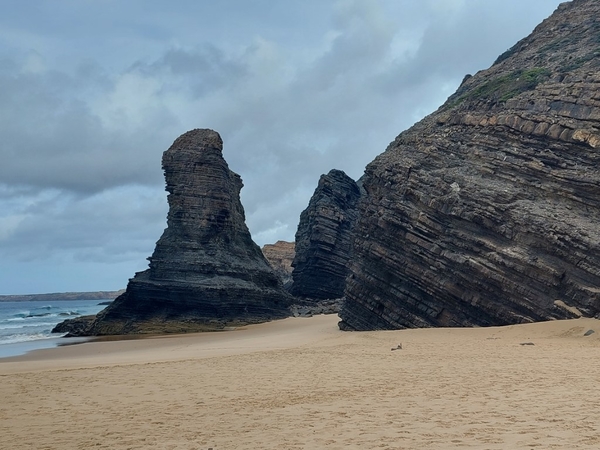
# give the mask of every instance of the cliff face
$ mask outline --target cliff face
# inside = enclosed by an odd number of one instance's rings
[[[494,325],[598,315],[600,307],[600,1],[576,0],[563,4],[530,35],[500,57],[491,68],[466,79],[458,90],[440,109],[403,133],[367,167],[362,183],[367,193],[360,202],[355,245],[339,328],[351,330],[390,329],[409,327]]]
[[[290,297],[283,290],[280,280],[266,261],[260,249],[252,240],[246,225],[244,211],[239,198],[242,182],[239,176],[230,170],[222,155],[222,142],[219,134],[211,130],[192,130],[179,137],[163,155],[162,165],[165,173],[169,207],[167,227],[157,243],[148,270],[138,273],[129,282],[125,293],[99,314],[85,334],[92,335],[176,332],[218,328],[230,323],[254,323],[287,316]]]
[[[278,241],[274,244],[265,244],[262,248],[262,252],[265,257],[278,276],[280,277],[284,285],[285,286],[291,284],[292,278],[291,274],[293,269],[291,265],[295,255],[295,242]]]
[[[335,299],[343,296],[352,242],[352,230],[357,218],[357,203],[360,196],[360,190],[357,184],[342,171],[332,170],[326,175],[321,176],[319,183],[306,209],[301,214],[296,237],[296,254],[292,264],[293,268],[292,276],[293,282],[290,292],[295,296],[316,299]]]

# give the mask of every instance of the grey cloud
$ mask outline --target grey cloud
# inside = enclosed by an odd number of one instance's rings
[[[183,90],[189,95],[189,100],[193,100],[237,82],[247,75],[247,68],[243,61],[238,60],[228,57],[223,51],[214,45],[207,44],[193,49],[173,48],[167,50],[165,54],[156,61],[149,63],[138,62],[132,67],[131,71],[138,71],[148,77],[153,78],[159,78],[164,85],[162,93],[168,96],[170,90]]]
[[[5,17],[0,17],[0,25],[35,49],[33,53],[0,52],[0,159],[0,253],[4,262],[0,272],[8,273],[27,262],[41,268],[42,261],[78,266],[72,273],[93,272],[96,263],[104,271],[111,260],[121,269],[122,287],[135,270],[142,269],[164,227],[167,204],[159,158],[177,136],[191,128],[210,127],[220,132],[224,140],[224,157],[246,183],[241,195],[250,229],[259,245],[279,239],[293,239],[300,212],[305,208],[321,174],[337,167],[357,179],[366,166],[398,133],[440,105],[457,87],[465,73],[483,69],[551,12],[559,1],[506,2],[502,4],[480,0],[407,2],[363,0],[340,1],[333,11],[329,2],[260,2],[252,7],[246,2],[189,2],[162,11],[162,2],[109,2],[79,46],[74,44],[66,55],[57,50],[73,36],[67,32],[41,28],[51,36],[39,35],[31,24],[18,28]],[[110,8],[119,8],[123,14],[113,28],[110,24]],[[85,24],[100,6],[91,3],[81,18]],[[38,278],[64,275],[54,268]],[[61,14],[76,14],[59,1]],[[0,276],[0,286],[11,281]],[[189,7],[185,15],[177,8]]]
[[[410,55],[394,53],[394,30],[375,2],[350,2],[337,22],[336,36],[328,49],[309,64],[299,67],[294,77],[280,90],[268,91],[260,98],[240,104],[234,116],[245,126],[240,130],[232,130],[230,145],[235,148],[243,143],[260,142],[248,156],[236,155],[232,161],[246,182],[244,197],[251,229],[262,230],[271,228],[280,221],[288,225],[285,238],[292,239],[299,212],[304,208],[320,174],[334,167],[345,170],[356,179],[360,176],[365,165],[386,148],[398,133],[427,113],[438,107],[457,87],[465,73],[486,68],[499,52],[523,36],[525,24],[510,30],[513,36],[506,32],[509,20],[514,14],[500,14],[498,23],[472,26],[480,21],[490,3],[467,3],[467,7],[457,9],[452,19],[439,15],[428,23],[421,23],[423,33]],[[307,196],[302,200],[293,194],[300,191]],[[360,8],[373,8],[371,17]],[[261,158],[269,163],[255,164]],[[311,175],[300,178],[299,173]]]
[[[447,77],[460,78],[467,73],[471,73],[488,68],[499,55],[519,40],[531,32],[539,19],[532,20],[532,17],[545,17],[550,15],[558,3],[536,0],[518,3],[519,14],[515,14],[513,8],[497,6],[480,0],[465,1],[463,6],[450,13],[444,9],[435,14],[424,32],[419,49],[407,68],[407,77],[416,80],[426,79],[433,74],[443,74]]]
[[[0,240],[0,255],[15,261],[29,261],[46,259],[61,253],[70,253],[75,261],[117,262],[135,259],[142,261],[151,254],[155,243],[165,226],[166,210],[166,194],[138,187],[112,189],[90,197],[78,197],[57,191],[52,194],[40,195],[36,198],[30,198],[30,204],[18,209],[13,208],[13,216],[21,217],[19,227],[11,233],[10,239]]]
[[[92,110],[88,99],[78,96],[77,86],[83,84],[82,80],[56,71],[39,73],[0,74],[0,133],[3,137],[0,147],[0,153],[3,163],[0,167],[0,183],[12,185],[28,185],[40,188],[59,188],[73,191],[96,192],[106,188],[129,183],[153,184],[159,180],[160,170],[155,170],[147,157],[146,149],[154,149],[157,141],[163,140],[160,132],[176,121],[167,109],[162,109],[159,104],[154,111],[147,111],[136,129],[109,129],[99,115]],[[109,95],[111,91],[100,85],[96,99]]]

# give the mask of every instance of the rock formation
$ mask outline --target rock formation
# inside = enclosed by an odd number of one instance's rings
[[[166,229],[158,241],[147,270],[138,273],[129,281],[126,291],[98,315],[90,328],[81,334],[93,335],[178,332],[219,328],[232,323],[255,323],[288,316],[291,297],[284,292],[280,281],[251,237],[246,225],[239,194],[243,185],[240,177],[229,169],[222,155],[222,142],[219,134],[211,130],[196,129],[181,135],[163,155],[162,164],[165,174],[169,208]]]
[[[368,166],[362,181],[366,193],[359,205],[360,218],[355,228],[356,237],[340,327],[347,330],[395,329],[407,327],[498,325],[596,315],[600,312],[600,80],[600,1],[576,0],[563,4],[530,35],[501,56],[492,67],[468,78],[440,109],[403,133]]]
[[[341,170],[332,170],[326,175],[322,175],[308,206],[301,214],[296,237],[296,253],[293,263],[293,282],[290,292],[295,296],[316,299],[331,299],[343,296],[352,242],[352,229],[357,218],[357,203],[360,196],[360,190],[357,184]]]
[[[265,244],[262,248],[263,254],[282,281],[285,286],[292,283],[292,267],[291,265],[295,255],[295,243],[283,241],[279,240],[274,244]]]

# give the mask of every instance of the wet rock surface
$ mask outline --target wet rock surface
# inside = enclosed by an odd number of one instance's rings
[[[600,2],[589,0],[576,0],[562,5],[530,35],[501,56],[492,67],[465,79],[459,89],[440,109],[400,135],[367,168],[362,181],[366,194],[361,198],[352,259],[339,328],[346,330],[395,329],[409,327],[498,325],[600,315],[600,51]]]
[[[281,282],[264,257],[259,247],[253,242],[245,222],[244,212],[239,196],[242,185],[241,177],[229,169],[222,155],[222,142],[219,134],[212,130],[196,129],[181,135],[163,155],[162,166],[165,173],[169,207],[166,228],[149,260],[149,269],[138,273],[129,282],[125,293],[97,315],[91,326],[79,335],[93,335],[182,332],[224,328],[225,326],[261,322],[288,316],[291,297],[283,289]]]
[[[67,333],[65,337],[83,336],[90,327],[96,317],[95,315],[90,315],[86,316],[81,316],[66,320],[58,324],[52,329],[52,333]]]
[[[343,296],[352,244],[352,231],[358,215],[357,204],[360,197],[360,190],[357,183],[340,170],[332,170],[326,175],[322,175],[307,208],[302,212],[296,235],[296,254],[292,264],[293,268],[292,276],[293,282],[290,291],[294,296],[316,299],[326,299],[339,298]]]

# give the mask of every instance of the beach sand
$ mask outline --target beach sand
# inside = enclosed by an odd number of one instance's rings
[[[226,332],[136,340],[96,342],[35,352],[21,357],[0,360],[0,449],[219,449],[600,449],[600,320],[583,319],[493,328],[457,329],[430,329],[350,333],[337,330],[337,316],[319,316],[311,318],[293,318]],[[597,333],[583,336],[590,328]]]

